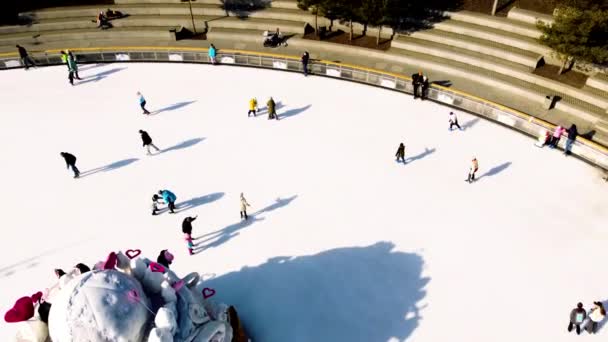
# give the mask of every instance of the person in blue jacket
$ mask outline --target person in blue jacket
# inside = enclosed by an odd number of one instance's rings
[[[216,54],[217,54],[215,46],[212,44],[211,44],[208,50],[208,54],[210,59],[213,65],[217,63],[216,58]]]
[[[145,108],[147,102],[146,101],[142,93],[138,91],[137,94],[137,95],[139,99],[140,106],[143,111],[143,114],[148,115],[151,113]]]
[[[172,191],[166,190],[160,190],[158,193],[168,205],[169,211],[170,209],[170,213],[175,213],[175,211],[173,211],[177,208],[175,207],[176,195],[171,192]]]

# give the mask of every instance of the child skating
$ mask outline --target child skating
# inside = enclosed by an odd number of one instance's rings
[[[175,207],[176,196],[175,194],[168,190],[159,190],[158,193],[162,198],[164,202],[168,204],[168,206],[170,213],[174,214],[175,213],[176,205]]]
[[[406,163],[404,158],[405,152],[405,147],[403,143],[400,143],[400,144],[397,151],[395,155],[396,157],[396,159],[397,163],[400,159],[404,164]]]
[[[243,193],[241,193],[240,196],[240,204],[241,206],[240,211],[240,215],[241,219],[243,219],[247,220],[248,218],[247,211],[247,207],[250,207],[250,205],[245,198]]]
[[[163,204],[163,203],[160,197],[156,194],[155,193],[152,197],[152,203],[151,207],[152,211],[152,215],[157,215],[159,210],[158,207],[159,204]]]
[[[197,215],[193,217],[187,217],[183,220],[182,225],[182,232],[184,233],[184,237],[187,243],[188,247],[189,254],[192,255],[194,254],[193,247],[194,249],[193,240],[191,236],[192,230],[192,222],[197,219]]]
[[[475,174],[478,170],[478,162],[476,158],[474,157],[473,157],[470,168],[467,181],[470,183],[474,182],[475,180]]]

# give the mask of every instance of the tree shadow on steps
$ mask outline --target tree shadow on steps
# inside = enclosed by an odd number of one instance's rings
[[[130,158],[122,160],[107,165],[82,172],[80,174],[79,178],[87,177],[100,172],[106,172],[118,169],[124,167],[133,163],[139,160],[138,158]]]
[[[246,266],[239,270],[207,280],[198,291],[205,287],[222,289],[216,293],[217,300],[234,304],[238,309],[244,325],[252,339],[266,342],[305,341],[406,341],[419,325],[422,307],[419,303],[426,295],[426,287],[431,278],[423,277],[424,260],[419,254],[396,251],[392,242],[379,242],[371,246],[338,248],[325,251],[313,255],[295,256],[280,256],[269,259],[261,265],[252,267]],[[256,321],[255,317],[265,317],[264,322]],[[362,323],[353,325],[353,321]]]
[[[264,220],[266,217],[259,217],[261,214],[270,212],[288,205],[298,197],[295,195],[290,197],[282,199],[281,198],[277,198],[274,203],[255,212],[250,214],[248,219],[237,222],[219,230],[196,237],[197,242],[195,245],[194,252],[199,253],[209,248],[221,246],[239,234],[239,231],[251,225],[256,222]]]

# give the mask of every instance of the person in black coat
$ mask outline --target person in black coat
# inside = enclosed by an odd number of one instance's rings
[[[83,274],[92,270],[86,265],[82,263],[78,263],[73,267],[79,270],[80,274]]]
[[[423,75],[421,71],[420,70],[417,74],[413,74],[412,77],[412,83],[414,90],[414,99],[415,99],[420,96],[420,89],[422,85],[423,79]]]
[[[304,75],[307,76],[308,74],[308,70],[309,54],[306,50],[302,55],[301,59],[303,70]]]
[[[195,219],[196,221],[197,216],[193,217],[187,217],[183,220],[182,225],[182,232],[190,236],[192,232],[192,223]]]
[[[71,167],[74,173],[74,178],[78,178],[80,174],[80,172],[76,166],[75,164],[76,162],[76,157],[73,155],[69,153],[65,152],[61,152],[60,154],[64,159],[66,163],[68,169]]]
[[[33,66],[37,66],[35,62],[33,60],[29,55],[26,49],[19,45],[16,45],[16,49],[17,48],[22,62],[25,67],[26,71],[29,67],[29,63]]]
[[[422,76],[421,87],[422,87],[421,94],[421,100],[425,100],[427,98],[428,94],[428,89],[430,85],[428,79],[425,75]]]
[[[145,147],[147,151],[148,156],[149,155],[151,154],[150,150],[150,146],[152,146],[158,152],[161,150],[153,144],[152,139],[146,131],[140,130],[139,129],[139,133],[140,133],[143,145],[143,147]]]
[[[571,148],[578,135],[577,126],[573,123],[570,128],[567,131],[567,139],[564,150],[564,155],[569,155],[571,152]]]
[[[582,324],[585,320],[587,314],[585,309],[583,308],[583,304],[579,302],[577,305],[577,307],[572,310],[570,314],[570,321],[568,327],[568,332],[572,331],[575,326],[577,334],[580,334],[580,329]]]
[[[166,250],[162,250],[159,254],[157,258],[157,263],[162,265],[166,267],[167,269],[170,266],[173,260],[173,255]]]
[[[397,161],[401,160],[404,164],[406,163],[404,158],[405,152],[405,147],[403,143],[400,143],[400,144],[397,151],[395,155],[397,159],[395,160]]]

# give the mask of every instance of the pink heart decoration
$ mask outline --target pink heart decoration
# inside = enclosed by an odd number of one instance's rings
[[[16,301],[15,305],[11,309],[6,312],[4,318],[7,323],[14,323],[28,320],[29,319],[34,316],[34,307],[31,297],[22,297]]]
[[[140,255],[141,254],[141,250],[139,249],[130,249],[125,252],[126,256],[130,259],[132,259]]]
[[[130,290],[127,294],[127,296],[130,302],[137,302],[140,300],[139,293],[136,291],[138,290]]]
[[[202,292],[204,299],[205,299],[209,298],[216,294],[216,291],[214,289],[208,288],[204,288]]]
[[[180,280],[176,282],[172,285],[173,288],[176,292],[180,290],[185,284],[184,280]]]
[[[163,273],[165,272],[165,267],[160,264],[153,262],[151,262],[149,266],[152,272],[156,272]]]
[[[117,256],[115,252],[111,252],[108,256],[103,266],[104,271],[105,270],[109,270],[114,269],[117,263]]]

